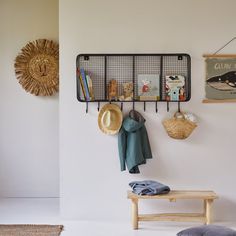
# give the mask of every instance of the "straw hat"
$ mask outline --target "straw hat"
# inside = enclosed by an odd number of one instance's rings
[[[101,131],[107,134],[113,135],[118,133],[120,128],[121,128],[123,117],[122,113],[119,106],[115,104],[105,104],[101,109],[98,116],[98,125]]]

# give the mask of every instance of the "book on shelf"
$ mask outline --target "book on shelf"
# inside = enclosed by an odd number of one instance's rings
[[[160,75],[158,74],[138,74],[138,99],[143,101],[148,100],[160,100]]]
[[[88,86],[85,72],[83,68],[80,68],[80,78],[82,81],[82,88],[84,88],[84,95],[86,96],[84,96],[86,101],[90,101],[90,97],[89,90]]]
[[[85,100],[86,98],[86,96],[83,82],[82,77],[80,73],[80,71],[78,67],[77,70],[77,76],[79,80],[80,86],[80,92],[81,90],[84,97]]]
[[[185,85],[185,77],[181,75],[169,75],[167,76],[166,77],[166,87],[165,85],[166,99],[168,101],[184,101],[186,100]]]
[[[156,101],[160,100],[160,97],[158,96],[138,96],[138,99],[141,101]]]
[[[84,96],[84,99],[86,99],[86,96],[83,82],[81,74],[79,77],[82,91]]]
[[[94,94],[92,80],[90,75],[88,74],[86,74],[86,79],[88,87],[90,98],[90,100],[94,100]]]

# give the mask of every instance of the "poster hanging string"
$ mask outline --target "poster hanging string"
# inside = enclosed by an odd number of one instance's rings
[[[216,54],[223,49],[233,41],[236,40],[236,37],[233,38],[224,45],[214,53],[212,54],[215,55]]]

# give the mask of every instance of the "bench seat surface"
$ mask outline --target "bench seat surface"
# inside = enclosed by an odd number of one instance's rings
[[[132,192],[133,191],[128,191],[127,197],[130,199],[171,199],[169,200],[174,199],[214,199],[218,198],[218,197],[214,191],[196,191],[186,190],[188,191],[182,190],[172,190],[167,194],[155,195],[151,196],[145,195],[138,195]]]

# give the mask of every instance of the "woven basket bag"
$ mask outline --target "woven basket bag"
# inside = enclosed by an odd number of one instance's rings
[[[174,117],[170,119],[167,119],[162,122],[165,129],[167,133],[171,138],[178,139],[185,139],[190,136],[190,135],[192,132],[197,126],[196,124],[191,121],[187,120],[182,112],[176,112],[174,115]]]

